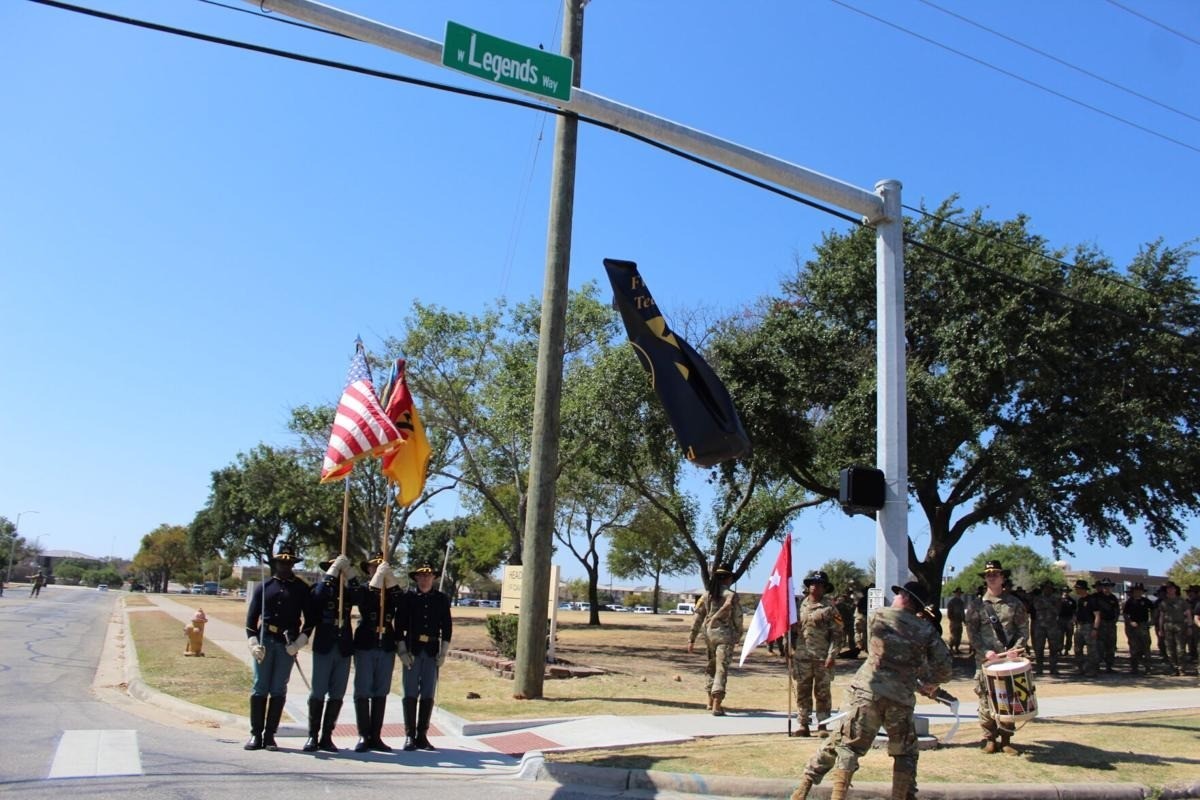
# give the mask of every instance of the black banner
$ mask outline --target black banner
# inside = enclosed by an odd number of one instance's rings
[[[728,392],[714,372],[689,344],[671,331],[633,262],[604,258],[604,265],[614,291],[616,307],[620,313],[630,340],[643,366],[650,374],[652,385],[664,407],[676,436],[688,459],[699,466],[708,467],[727,460],[749,456],[751,447]]]

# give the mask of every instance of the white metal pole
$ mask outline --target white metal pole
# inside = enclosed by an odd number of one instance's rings
[[[883,180],[875,186],[884,203],[885,219],[876,221],[877,242],[877,467],[884,472],[886,482],[885,505],[877,514],[876,567],[876,587],[889,597],[892,586],[902,584],[908,576],[907,495],[908,476],[906,398],[906,350],[904,296],[903,224],[901,204],[901,183],[895,180]]]

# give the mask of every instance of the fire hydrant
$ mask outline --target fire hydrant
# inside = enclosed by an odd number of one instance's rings
[[[191,622],[183,628],[187,640],[184,656],[205,656],[202,650],[204,629],[207,619],[202,609],[198,609]]]

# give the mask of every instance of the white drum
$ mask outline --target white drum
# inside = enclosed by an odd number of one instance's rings
[[[993,716],[1000,722],[1012,723],[1027,722],[1037,716],[1036,690],[1033,682],[1031,662],[1027,659],[1022,658],[1014,660],[985,665],[983,669],[987,690],[987,700]]]

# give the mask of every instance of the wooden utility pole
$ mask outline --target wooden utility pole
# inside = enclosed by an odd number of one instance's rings
[[[542,697],[546,654],[548,600],[559,449],[560,410],[576,164],[578,121],[572,116],[557,117],[546,257],[538,353],[528,501],[522,553],[523,572],[516,658],[514,666],[514,696],[529,699]],[[572,86],[580,86],[584,0],[566,0],[561,53],[573,59]]]

